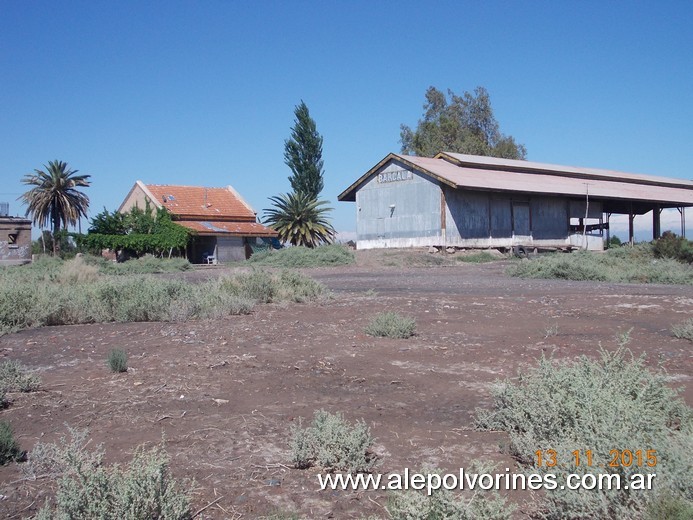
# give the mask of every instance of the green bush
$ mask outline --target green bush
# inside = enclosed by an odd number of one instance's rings
[[[588,493],[559,489],[547,491],[543,516],[549,519],[578,518],[632,518],[642,516],[654,498],[662,493],[671,493],[675,498],[691,501],[693,494],[688,482],[693,466],[693,460],[687,448],[693,440],[693,424],[691,411],[671,387],[665,374],[651,372],[644,365],[644,357],[636,358],[622,346],[612,352],[602,350],[600,360],[594,360],[583,357],[573,363],[559,363],[542,357],[538,367],[521,375],[517,382],[507,381],[495,390],[493,410],[477,410],[477,423],[480,428],[507,431],[510,437],[509,451],[523,466],[527,473],[555,473],[559,481],[571,473],[594,473],[599,464],[599,472],[617,474],[625,481],[635,473],[657,472],[656,494],[633,490],[594,490]],[[656,450],[657,465],[608,466],[615,450]],[[534,467],[537,449],[556,451],[559,465],[555,467]],[[573,452],[577,450],[592,450],[593,466],[575,465]]]
[[[508,268],[507,273],[511,276],[530,278],[563,279],[567,280],[638,283],[693,284],[693,267],[669,258],[655,258],[651,244],[641,244],[634,247],[623,247],[601,252],[582,251],[571,253],[558,253],[543,255],[535,259],[526,259]]]
[[[693,263],[693,242],[689,241],[685,237],[679,236],[670,231],[665,231],[661,237],[653,242],[653,251],[656,257],[661,258],[671,258],[682,262]]]
[[[689,318],[689,319],[683,322],[672,327],[672,332],[675,337],[682,339],[687,339],[693,342],[693,318]]]
[[[22,457],[22,453],[16,440],[9,422],[5,421],[0,421],[0,465],[4,465],[14,460],[18,460]]]
[[[290,247],[278,250],[267,250],[255,254],[247,261],[256,265],[291,268],[331,266],[354,264],[355,259],[353,251],[342,245],[332,244],[330,245],[324,245],[314,248],[309,248],[301,246]]]
[[[416,323],[414,319],[402,316],[395,312],[385,312],[375,315],[365,329],[366,334],[377,337],[384,337],[405,339],[410,337],[414,334]]]
[[[607,245],[610,248],[620,247],[622,245],[622,241],[621,240],[618,236],[614,235],[610,237],[610,238]]]
[[[117,373],[122,373],[127,371],[128,367],[127,362],[128,360],[126,352],[121,349],[114,349],[109,352],[107,362],[109,367],[112,372]]]
[[[54,466],[62,475],[58,482],[58,489],[54,505],[47,504],[35,518],[40,520],[57,519],[127,519],[134,520],[157,519],[187,520],[192,518],[189,493],[181,490],[183,486],[172,478],[168,467],[169,459],[162,446],[147,451],[139,447],[135,452],[133,459],[127,467],[122,468],[118,466],[107,467],[102,464],[103,454],[99,451],[90,453],[85,451],[84,444],[74,443],[65,446],[56,446],[44,451],[52,454],[56,458]]]
[[[373,454],[369,451],[374,441],[367,426],[364,421],[358,421],[352,426],[346,421],[340,413],[332,414],[323,410],[315,411],[313,421],[309,427],[303,428],[301,419],[292,427],[290,446],[292,454],[292,461],[297,468],[306,468],[316,465],[327,471],[345,471],[351,473],[368,472],[372,470],[376,462]]]

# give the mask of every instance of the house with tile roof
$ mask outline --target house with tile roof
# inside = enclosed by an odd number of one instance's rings
[[[277,232],[257,222],[257,214],[252,208],[232,186],[218,188],[191,186],[163,185],[145,184],[138,179],[119,208],[119,212],[126,213],[136,206],[143,210],[149,203],[151,207],[164,208],[172,215],[174,221],[195,233],[187,252],[188,258],[192,263],[205,263],[209,257],[215,263],[222,263],[247,259],[252,253],[252,247],[259,242],[277,237]]]

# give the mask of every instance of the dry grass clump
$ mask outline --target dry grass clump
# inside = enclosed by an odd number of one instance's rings
[[[115,373],[122,373],[127,372],[128,368],[127,362],[128,358],[126,352],[121,349],[114,349],[109,352],[107,363],[111,371]]]
[[[414,335],[416,324],[414,319],[403,316],[395,312],[385,312],[375,315],[365,329],[365,333],[371,336],[405,339]]]

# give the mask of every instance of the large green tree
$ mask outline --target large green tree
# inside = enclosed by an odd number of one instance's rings
[[[290,138],[285,141],[284,152],[284,159],[293,174],[288,178],[295,193],[302,192],[308,194],[310,198],[317,199],[324,186],[323,177],[323,169],[322,150],[323,138],[317,131],[315,122],[311,117],[307,106],[302,100],[299,105],[294,108],[295,119]]]
[[[86,218],[86,212],[89,206],[89,197],[76,188],[90,186],[89,175],[77,175],[78,171],[69,169],[68,163],[56,160],[44,165],[45,171],[36,169],[33,174],[28,174],[22,179],[23,183],[33,187],[19,198],[27,205],[26,216],[31,215],[34,224],[42,228],[50,224],[54,238],[58,235],[62,225],[65,229],[69,225],[76,225],[82,215]],[[59,253],[60,240],[53,240],[53,254]]]
[[[279,238],[284,243],[288,242],[297,246],[305,246],[311,248],[332,242],[336,234],[335,230],[326,215],[332,208],[326,207],[327,201],[319,200],[304,192],[299,191],[292,193],[280,195],[268,198],[273,202],[274,208],[264,209],[265,217],[264,222],[278,232]]]
[[[477,87],[473,94],[466,91],[461,97],[448,90],[448,96],[433,87],[429,87],[425,94],[424,115],[419,121],[415,130],[402,123],[400,135],[403,153],[426,157],[431,157],[442,151],[515,159],[525,159],[526,151],[524,145],[517,143],[513,137],[502,134],[499,129],[499,125],[494,116],[488,92],[482,87]]]

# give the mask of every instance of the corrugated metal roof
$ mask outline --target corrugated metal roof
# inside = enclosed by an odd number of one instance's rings
[[[510,171],[518,171],[528,173],[539,173],[562,176],[575,176],[589,178],[600,178],[604,180],[633,181],[637,183],[653,183],[657,185],[667,185],[693,188],[693,181],[681,179],[638,174],[602,169],[566,166],[534,162],[447,152],[441,152],[435,157],[449,160],[457,165],[464,166],[480,167],[484,169],[496,169]]]
[[[193,217],[208,219],[224,219],[229,218],[255,221],[255,213],[249,205],[231,187],[219,188],[210,188],[194,186],[160,185],[147,184],[146,188],[156,200],[157,204],[161,205],[178,218]]]
[[[206,221],[182,221],[175,222],[200,234],[212,234],[216,235],[221,234],[225,235],[255,237],[276,237],[277,233],[273,230],[259,223],[253,222]]]
[[[589,189],[589,195],[598,198],[625,201],[656,203],[665,206],[693,206],[693,182],[682,180],[582,168],[562,167],[544,164],[459,154],[441,153],[435,158],[430,158],[390,154],[338,196],[339,200],[354,201],[357,188],[377,171],[392,160],[396,160],[453,187],[482,190],[577,196],[584,196]]]

